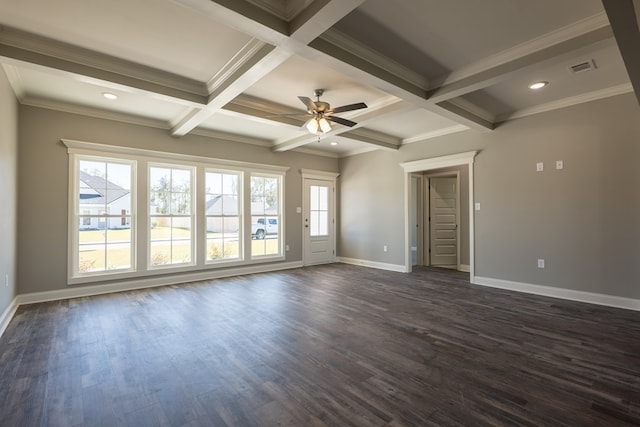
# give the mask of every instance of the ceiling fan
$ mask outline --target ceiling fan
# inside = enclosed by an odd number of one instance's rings
[[[339,117],[333,116],[333,114],[367,108],[367,105],[363,102],[340,106],[341,107],[331,108],[330,104],[326,102],[320,101],[320,97],[324,94],[324,89],[317,89],[313,92],[317,98],[315,102],[308,97],[299,96],[300,101],[307,107],[307,112],[304,116],[311,117],[303,126],[312,134],[325,133],[329,132],[331,128],[329,121],[341,124],[345,126],[352,127],[358,123]]]

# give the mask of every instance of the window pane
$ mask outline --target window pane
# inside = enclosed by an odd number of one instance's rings
[[[78,226],[77,231],[77,270],[73,273],[98,273],[110,270],[129,269],[133,267],[132,258],[133,239],[131,229],[132,190],[131,186],[133,166],[128,163],[95,160],[86,160],[78,159],[77,189],[78,211],[83,214],[76,217]],[[109,215],[120,215],[115,217]]]
[[[107,188],[112,188],[116,187],[120,189],[129,190],[131,189],[131,168],[128,164],[108,163],[107,166],[107,175],[106,179],[111,185],[107,185]]]
[[[239,207],[238,198],[235,196],[230,196],[224,195],[226,196],[221,196],[222,200],[223,214],[226,215],[238,215],[239,211]]]
[[[206,175],[206,193],[215,194],[222,194],[222,174],[207,172]]]
[[[158,242],[151,242],[150,249],[150,264],[153,266],[164,265],[169,264],[171,257],[171,246],[170,242],[162,241]]]
[[[266,240],[252,240],[252,248],[251,255],[254,256],[261,256],[266,255],[266,251],[265,244]]]
[[[319,188],[319,196],[318,194],[319,203],[318,210],[328,211],[328,195],[329,195],[327,187],[322,186],[320,187]]]
[[[170,191],[171,173],[171,169],[166,168],[154,167],[150,167],[150,171],[149,175],[150,183],[149,185],[152,191],[156,191],[163,192]]]
[[[328,216],[328,212],[324,211],[320,211],[322,212],[319,212],[318,225],[318,235],[323,236],[329,235],[328,234],[329,220]]]
[[[171,208],[171,214],[177,215],[190,214],[191,210],[191,198],[190,193],[172,193]]]
[[[222,190],[223,194],[232,195],[238,195],[238,174],[224,174],[223,179],[223,186]]]
[[[310,214],[310,235],[313,236],[318,236],[320,227],[319,224],[319,213],[316,211],[311,211]]]
[[[171,192],[190,192],[191,184],[191,170],[173,169],[172,173]]]
[[[107,207],[107,212],[115,214],[120,213],[122,209],[129,210],[131,209],[131,195],[130,191],[120,188],[110,188],[106,190],[105,196],[105,200]]]
[[[318,188],[320,187],[311,185],[310,188],[310,209],[313,210],[318,210],[319,203],[318,202],[318,195],[319,193]]]
[[[180,240],[173,242],[172,251],[172,264],[191,263],[191,240]]]
[[[171,193],[167,192],[151,192],[150,197],[150,214],[170,214],[170,201]]]

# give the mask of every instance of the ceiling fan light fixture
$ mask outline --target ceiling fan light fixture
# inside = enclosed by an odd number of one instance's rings
[[[115,100],[119,97],[118,96],[112,93],[107,92],[103,92],[102,95],[105,98],[109,100]]]
[[[318,121],[314,118],[310,118],[305,124],[305,126],[310,133],[314,134],[314,135],[318,133],[319,126]]]
[[[334,146],[338,145],[338,142],[334,141],[333,141],[329,143],[331,144],[330,145]]]
[[[320,128],[323,133],[327,133],[327,132],[331,131],[331,127],[328,121],[323,117],[318,120],[318,124]]]

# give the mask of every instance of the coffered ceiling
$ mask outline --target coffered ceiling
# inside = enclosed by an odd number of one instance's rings
[[[433,137],[461,131],[490,132],[506,120],[633,91],[627,68],[633,72],[639,40],[634,1],[604,0],[607,11],[600,0],[473,1],[465,0],[135,0],[56,0],[0,0],[0,60],[21,103],[162,128],[177,138],[192,133],[270,147],[275,151],[299,150],[337,158],[370,150],[396,150],[409,143],[423,143]],[[307,118],[288,114],[306,112],[298,96],[312,97],[317,87],[326,90],[321,99],[335,106],[365,101],[369,108],[338,114],[359,124],[351,128],[332,123],[332,130],[319,138],[300,128]],[[535,81],[549,81],[546,87],[534,92],[526,86]],[[572,65],[589,63],[588,71],[571,72]],[[119,96],[115,101],[103,98],[105,91]]]

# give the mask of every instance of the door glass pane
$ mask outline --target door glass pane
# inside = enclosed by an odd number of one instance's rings
[[[310,216],[309,220],[310,230],[310,236],[314,237],[321,236],[327,236],[329,229],[329,190],[327,186],[318,186],[310,185]]]

